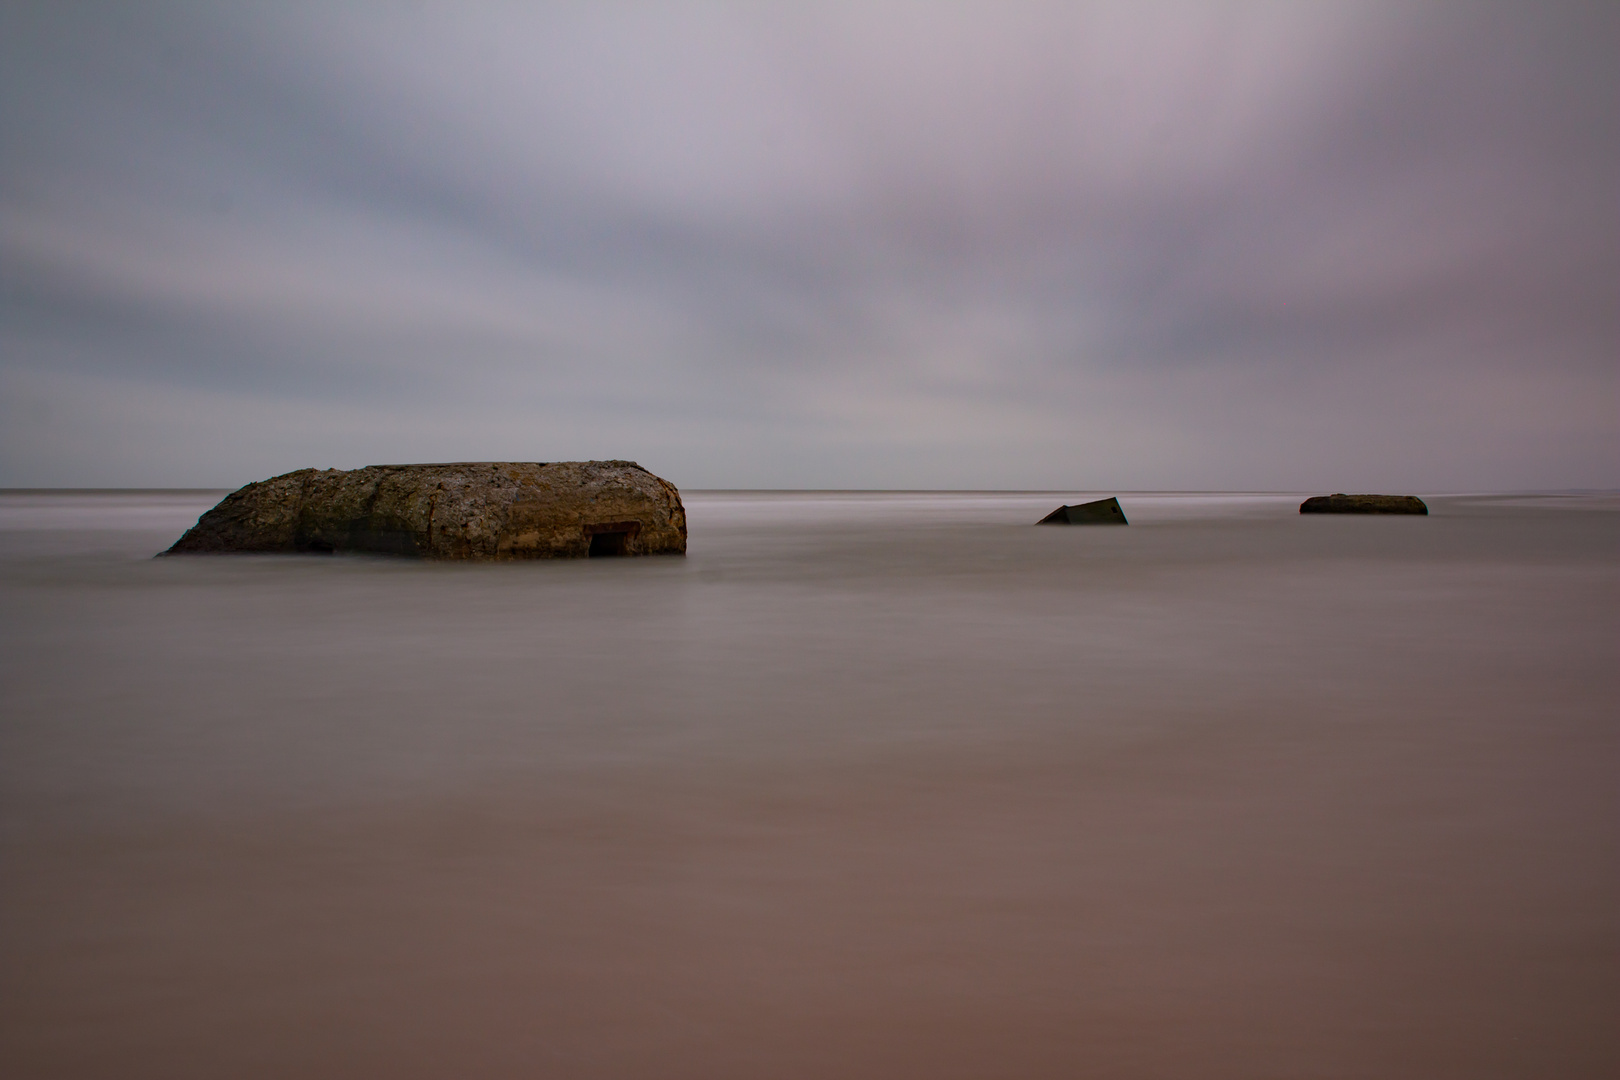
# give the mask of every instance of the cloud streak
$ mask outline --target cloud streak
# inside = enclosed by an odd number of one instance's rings
[[[1,133],[0,481],[12,484],[232,484],[298,466],[410,459],[633,457],[688,486],[1549,487],[1620,484],[1614,413],[1620,274],[1617,19],[1598,6],[1158,5],[834,5],[811,11],[717,4],[670,6],[279,5],[256,13],[155,5],[138,14],[64,5],[6,14]]]

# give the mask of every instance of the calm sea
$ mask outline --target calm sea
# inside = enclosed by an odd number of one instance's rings
[[[12,493],[0,495],[0,1074],[10,1077],[929,1077],[1471,1078],[1620,1076],[1620,500],[1613,496],[1432,497],[1430,518],[1299,517],[1300,495],[1122,495],[1130,527],[1031,527],[1048,510],[1086,494],[692,493],[688,557],[475,566],[356,557],[149,557],[173,541],[220,493]]]

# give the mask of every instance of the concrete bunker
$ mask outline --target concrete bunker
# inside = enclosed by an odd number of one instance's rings
[[[1039,521],[1039,525],[1055,524],[1076,525],[1104,524],[1111,525],[1127,525],[1128,521],[1116,497],[1079,504],[1061,506]]]
[[[1314,496],[1306,499],[1299,508],[1300,514],[1344,514],[1411,515],[1428,516],[1427,505],[1419,497],[1407,495],[1353,494],[1336,493],[1331,495]]]
[[[165,554],[252,552],[392,554],[444,560],[499,561],[539,558],[613,557],[685,553],[687,528],[679,492],[673,485],[628,460],[542,463],[469,463],[371,466],[353,470],[305,469],[244,486],[207,512]]]

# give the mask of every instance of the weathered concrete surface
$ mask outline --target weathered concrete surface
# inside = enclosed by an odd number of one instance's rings
[[[1341,493],[1331,495],[1310,497],[1301,504],[1299,513],[1389,514],[1427,515],[1428,511],[1425,502],[1414,496],[1404,495],[1398,496],[1367,494],[1350,495]]]
[[[164,554],[247,552],[371,552],[457,560],[501,560],[685,553],[687,528],[678,489],[628,460],[548,463],[469,463],[372,466],[348,471],[304,469],[245,486],[222,500]]]
[[[1036,524],[1109,524],[1126,525],[1128,522],[1116,497],[1112,497],[1081,504],[1061,506]]]

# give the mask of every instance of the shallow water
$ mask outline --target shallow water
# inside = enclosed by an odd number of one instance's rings
[[[1620,500],[1612,496],[1432,497],[1430,518],[1299,517],[1299,496],[1123,495],[1130,528],[1029,527],[1070,494],[688,493],[688,557],[475,566],[322,556],[154,559],[218,494],[176,493],[0,494],[4,715],[0,729],[0,1073],[10,1076],[1246,1077],[1567,1077],[1620,1075],[1620,675]]]

